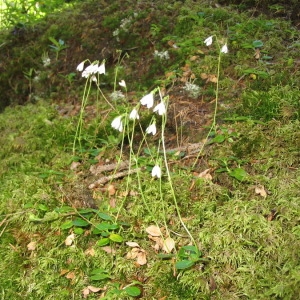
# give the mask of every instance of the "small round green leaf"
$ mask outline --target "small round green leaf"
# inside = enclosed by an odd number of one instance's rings
[[[141,294],[141,290],[137,287],[133,286],[128,286],[130,287],[125,288],[125,290],[128,295],[132,297],[136,297],[140,295]]]
[[[201,254],[201,253],[196,246],[192,245],[186,245],[188,246],[183,246],[182,249],[191,253],[192,255],[192,253],[196,254],[200,256]]]
[[[194,262],[190,260],[184,260],[176,262],[175,267],[177,268],[175,269],[181,270],[189,268],[193,266],[194,264]]]
[[[75,210],[71,207],[69,206],[63,206],[61,207],[56,209],[57,212],[60,213],[67,213]]]
[[[248,175],[246,171],[244,169],[240,168],[236,168],[232,170],[229,173],[229,175],[235,178],[240,181],[244,180]]]
[[[212,143],[221,143],[225,141],[225,136],[223,135],[218,135],[216,136],[212,139]]]
[[[34,206],[33,203],[26,203],[24,206],[25,209],[28,209],[33,207]]]
[[[97,274],[96,274],[90,277],[90,279],[96,281],[103,280],[111,277],[107,274],[103,273],[99,273]]]
[[[101,222],[103,223],[96,224],[94,228],[93,229],[93,234],[99,234],[104,231],[113,230],[118,229],[120,227],[116,224],[112,224],[105,222]]]
[[[44,211],[48,211],[48,207],[47,206],[43,204],[39,204],[38,207],[39,210]]]
[[[78,227],[76,228],[74,228],[74,233],[80,235],[84,233],[84,230],[82,228]]]
[[[66,230],[64,229],[68,229],[72,227],[73,227],[73,221],[67,221],[63,223],[60,227],[61,229]]]
[[[78,219],[73,220],[73,225],[77,227],[85,227],[89,225],[89,223],[87,221],[80,218],[76,218]]]
[[[91,208],[85,208],[87,209],[82,209],[78,210],[78,214],[82,215],[86,214],[93,213],[95,210]]]
[[[97,245],[101,247],[104,246],[108,245],[110,243],[110,239],[108,238],[104,238],[100,239],[97,243]]]
[[[263,47],[264,44],[263,43],[261,40],[255,40],[255,42],[254,40],[252,44],[254,48],[259,48]]]
[[[100,212],[98,212],[97,215],[102,219],[107,221],[111,221],[112,219],[112,217],[104,213]]]
[[[118,234],[116,234],[112,233],[111,235],[110,233],[109,239],[112,241],[119,243],[123,242],[123,240],[122,236],[121,236]]]

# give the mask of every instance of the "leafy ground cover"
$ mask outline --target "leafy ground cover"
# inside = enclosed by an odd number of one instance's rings
[[[133,5],[129,0],[121,5],[118,1],[73,3],[65,9],[46,16],[33,23],[24,21],[21,28],[1,30],[1,80],[0,151],[0,244],[1,298],[9,299],[298,299],[300,279],[299,255],[300,251],[299,164],[300,135],[299,66],[299,31],[287,21],[261,15],[253,17],[251,12],[237,12],[235,7],[213,6],[205,2],[140,1]]]

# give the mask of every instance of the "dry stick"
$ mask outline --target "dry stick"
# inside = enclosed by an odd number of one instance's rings
[[[89,185],[89,189],[92,189],[105,184],[111,180],[121,178],[134,173],[138,172],[141,168],[137,168],[139,169],[133,169],[115,173],[115,174],[107,176],[102,177],[93,183]],[[125,162],[111,164],[102,166],[94,167],[96,168],[92,171],[95,175],[101,173],[105,171],[111,171],[115,169],[121,170],[123,169],[127,169],[129,166],[129,161],[123,161]],[[203,143],[201,142],[199,143],[195,143],[184,146],[171,149],[167,149],[166,152],[172,152],[185,151],[189,154],[197,153],[199,150],[199,148],[203,147]]]
[[[121,172],[116,173],[113,175],[106,176],[101,178],[95,182],[89,185],[89,189],[92,189],[104,184],[105,184],[110,181],[114,179],[121,178],[126,176],[137,172],[141,170],[141,168],[136,168],[138,169],[133,169]]]
[[[116,169],[119,170],[127,169],[129,165],[129,161],[127,160],[123,162],[119,162],[106,165],[102,165],[94,167],[93,165],[90,169],[90,170],[92,173],[96,175],[100,173],[108,171],[112,171]]]
[[[197,152],[203,145],[203,143],[201,142],[197,143],[190,143],[184,146],[179,147],[171,149],[166,149],[166,153],[172,152],[185,151],[189,154],[192,154]]]

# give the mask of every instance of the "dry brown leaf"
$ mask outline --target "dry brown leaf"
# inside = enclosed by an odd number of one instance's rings
[[[136,191],[132,190],[130,190],[129,195],[132,196],[137,196],[140,194]]]
[[[76,162],[74,160],[71,164],[70,169],[71,170],[73,171],[77,169],[81,164],[80,162]]]
[[[184,71],[188,71],[191,72],[191,70],[190,65],[187,64],[183,67],[180,68]]]
[[[87,255],[92,256],[92,257],[95,256],[95,252],[94,248],[89,248],[87,249],[86,249],[84,253]]]
[[[174,72],[167,72],[166,71],[165,76],[167,79],[172,78],[176,75],[175,74]]]
[[[212,180],[212,178],[211,174],[209,174],[210,169],[207,169],[205,170],[198,175],[198,177],[203,178],[208,180]]]
[[[185,71],[184,73],[183,71],[182,77],[184,77],[188,78],[192,73],[191,71]]]
[[[175,241],[170,237],[169,237],[165,239],[163,243],[163,249],[162,247],[163,251],[165,251],[167,253],[171,253],[172,251],[175,247]]]
[[[91,292],[96,293],[102,290],[102,288],[98,288],[93,286],[89,286],[87,287]]]
[[[124,191],[119,193],[119,194],[121,197],[134,196],[138,196],[138,192],[137,192],[133,190],[129,190],[131,191]]]
[[[162,238],[160,237],[154,237],[150,235],[148,237],[149,239],[154,241],[156,244],[152,247],[157,251],[163,248],[163,243],[164,243]]]
[[[102,250],[109,254],[115,254],[116,252],[117,251],[110,246],[105,246],[100,248],[102,249]]]
[[[73,280],[75,277],[75,272],[72,271],[66,274],[68,275],[64,276],[68,279],[69,279]]]
[[[170,40],[166,43],[171,47],[173,47],[175,43],[175,41],[171,40]]]
[[[259,60],[261,56],[261,54],[260,49],[256,48],[258,49],[255,49],[255,54],[254,55],[255,59]]]
[[[144,251],[141,251],[138,253],[137,260],[136,262],[140,265],[144,265],[148,263],[147,262],[146,253]]]
[[[91,235],[91,230],[86,230],[84,233],[84,235],[85,237]]]
[[[70,271],[67,269],[62,269],[60,272],[60,276],[62,276],[68,273]]]
[[[255,186],[255,193],[260,195],[261,196],[265,198],[267,197],[267,193],[264,187],[265,186],[260,185],[256,185],[258,186]]]
[[[123,191],[119,192],[120,197],[127,197],[129,195],[129,191]]]
[[[189,60],[194,61],[196,60],[200,57],[196,55],[195,55],[189,58],[191,59]]]
[[[85,299],[86,299],[90,293],[90,291],[88,287],[87,287],[85,288],[84,288],[82,292],[84,300]]]
[[[98,288],[93,286],[89,286],[85,288],[84,288],[82,292],[84,298],[87,298],[90,293],[90,292],[97,293],[102,290],[104,289],[102,288]]]
[[[75,238],[75,235],[74,234],[70,234],[65,240],[65,245],[67,246],[71,246]]]
[[[126,245],[128,245],[130,247],[135,247],[139,248],[141,247],[137,244],[139,243],[133,242],[128,241],[127,243],[126,241]]]
[[[140,248],[134,248],[132,249],[127,253],[126,258],[129,259],[134,259],[136,258],[138,254],[141,250]]]
[[[109,198],[109,204],[111,208],[115,208],[116,206],[116,199],[114,198]]]
[[[109,196],[111,196],[115,195],[116,191],[115,186],[111,184],[109,185],[108,185],[107,189]]]
[[[267,215],[267,219],[268,221],[272,221],[276,218],[277,214],[277,211],[273,209],[271,210],[269,215]]]
[[[140,248],[132,248],[131,251],[128,252],[126,256],[127,259],[136,259],[136,264],[140,266],[143,265],[145,265],[147,263],[146,254],[145,250]]]
[[[154,225],[150,225],[150,226],[146,228],[146,232],[152,236],[160,236],[162,235],[161,232],[160,228]]]
[[[206,83],[211,82],[215,83],[217,82],[217,78],[216,75],[212,74],[201,73],[200,75],[201,79],[206,80]]]
[[[209,75],[209,77],[207,81],[209,82],[216,83],[217,83],[218,80],[216,76],[214,75]]]
[[[27,245],[27,249],[30,251],[34,251],[36,248],[37,243],[34,241],[31,242]]]

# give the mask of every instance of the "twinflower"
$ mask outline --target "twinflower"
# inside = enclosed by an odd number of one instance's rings
[[[120,131],[121,133],[123,129],[122,116],[119,116],[117,117],[112,121],[111,126],[115,129]]]
[[[97,74],[98,68],[98,64],[92,64],[86,68],[82,73],[82,77],[87,78],[91,75],[95,74],[96,72]]]
[[[158,112],[159,115],[162,115],[166,113],[166,108],[164,102],[159,103],[158,106],[157,104],[153,110],[153,112]]]
[[[157,165],[156,164],[153,168],[151,173],[152,177],[162,178],[161,177],[161,168]]]
[[[100,74],[105,74],[105,63],[104,62],[97,68],[97,72]]]
[[[223,46],[221,49],[221,53],[226,53],[224,54],[228,53],[228,50],[227,43],[224,45]]]
[[[142,99],[140,101],[142,105],[146,105],[148,107],[146,108],[151,108],[153,106],[154,102],[154,98],[152,93],[150,93],[142,97]]]
[[[125,88],[126,88],[126,84],[124,80],[121,80],[119,83],[119,85]]]
[[[77,67],[76,70],[80,72],[84,71],[83,70],[85,61],[81,62]]]
[[[135,107],[131,112],[129,116],[129,119],[136,120],[134,119],[139,119],[139,115],[137,110]]]
[[[213,40],[213,36],[209,36],[211,37],[206,38],[204,42],[206,45],[206,46],[210,46],[212,44]]]
[[[146,133],[149,134],[153,133],[151,134],[155,135],[157,131],[155,123],[153,123],[146,129]]]

